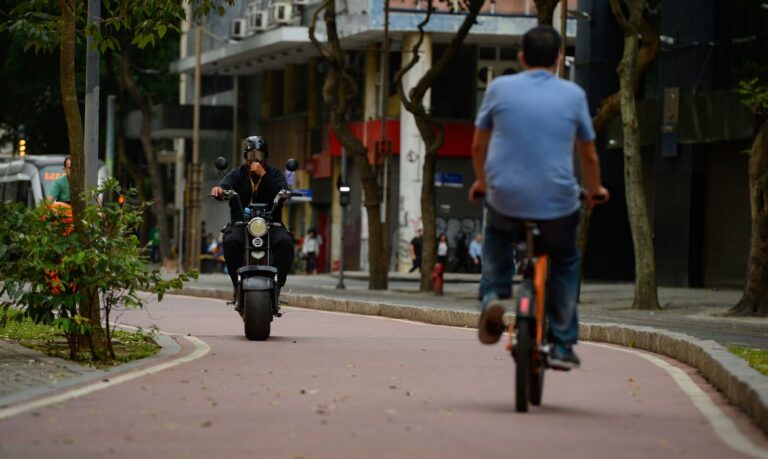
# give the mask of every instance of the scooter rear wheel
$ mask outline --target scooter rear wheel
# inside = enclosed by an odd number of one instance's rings
[[[271,328],[272,314],[271,293],[268,291],[246,291],[243,296],[243,317],[246,339],[259,341],[269,339]]]

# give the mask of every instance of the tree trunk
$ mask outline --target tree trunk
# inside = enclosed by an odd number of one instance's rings
[[[635,295],[633,305],[633,309],[659,309],[657,290],[653,239],[643,182],[644,175],[635,98],[635,75],[638,47],[637,27],[624,28],[624,53],[618,69],[620,81],[620,99],[624,141],[625,194],[635,256]],[[633,4],[641,14],[643,1]],[[612,0],[612,5],[618,0]]]
[[[339,140],[349,153],[360,176],[363,192],[363,204],[366,210],[369,229],[368,251],[369,261],[369,282],[368,289],[373,290],[386,290],[388,286],[388,257],[385,251],[385,234],[382,230],[381,211],[381,205],[379,197],[380,189],[377,178],[369,161],[366,147],[351,132],[338,115],[332,115],[333,128]]]
[[[60,81],[62,100],[67,126],[71,162],[70,183],[70,191],[75,231],[81,239],[85,239],[80,217],[84,213],[86,205],[84,198],[85,184],[85,165],[83,127],[77,97],[75,74],[75,53],[77,0],[59,0],[59,7],[61,15],[60,58]],[[78,305],[78,312],[83,317],[89,319],[92,330],[88,343],[95,359],[104,361],[107,356],[107,349],[101,321],[99,295],[96,287],[84,289]]]
[[[537,10],[538,25],[548,25],[552,26],[553,22],[553,18],[554,10],[558,4],[561,0],[534,0]],[[565,4],[566,0],[562,0],[564,4]]]
[[[433,125],[424,118],[416,117],[416,123],[426,147],[422,170],[424,179],[422,183],[421,200],[421,206],[423,230],[421,275],[420,286],[420,291],[429,291],[433,289],[432,275],[434,266],[436,262],[436,231],[435,192],[434,180],[437,157],[437,151],[443,144],[443,136],[436,137],[433,130]]]
[[[366,209],[369,226],[368,254],[369,258],[369,290],[384,290],[388,288],[388,267],[389,258],[385,251],[384,237],[386,233],[382,232],[380,189],[376,175],[369,161],[367,148],[348,128],[346,118],[356,93],[356,82],[346,71],[345,56],[341,47],[336,25],[336,12],[334,0],[326,0],[314,13],[309,29],[309,38],[325,60],[331,65],[323,87],[323,99],[331,115],[331,125],[339,141],[350,155],[360,176],[364,197],[363,205]],[[318,41],[315,35],[315,28],[319,15],[323,10],[328,44],[324,45]]]
[[[660,47],[660,40],[657,32],[653,28],[648,21],[643,18],[640,27],[640,32],[642,39],[642,43],[638,52],[634,83],[636,93],[638,84],[647,67],[655,58]],[[603,131],[614,117],[620,114],[620,92],[616,92],[604,99],[599,106],[595,115],[592,119],[593,128],[596,133]],[[592,208],[585,203],[582,208],[579,230],[577,240],[579,251],[581,255],[581,277],[583,277],[584,265],[586,257],[586,247],[588,239]],[[579,298],[581,292],[579,288]]]
[[[171,257],[170,246],[170,238],[168,220],[166,212],[165,189],[160,166],[152,144],[151,136],[152,106],[150,98],[137,85],[130,72],[130,58],[124,54],[121,60],[121,79],[130,96],[140,109],[142,113],[142,126],[140,132],[141,141],[145,157],[147,161],[152,185],[153,202],[151,210],[155,218],[158,231],[160,245],[159,245],[161,260],[165,260]]]
[[[749,169],[749,179],[752,225],[751,230],[751,242],[748,260],[746,284],[742,298],[728,313],[729,315],[744,316],[768,316],[768,122],[763,121],[755,137],[750,154]]]
[[[467,13],[459,29],[445,51],[407,94],[402,81],[404,74],[414,67],[419,58],[419,50],[423,41],[424,28],[430,20],[433,1],[429,0],[426,17],[418,25],[420,37],[413,49],[411,61],[399,70],[395,78],[403,105],[414,116],[416,124],[425,145],[424,163],[422,167],[422,178],[421,213],[423,229],[422,256],[420,284],[420,291],[428,291],[433,288],[432,275],[436,257],[436,222],[434,180],[438,150],[442,147],[444,140],[443,126],[435,121],[424,106],[423,99],[435,80],[454,57],[464,42],[484,3],[484,0],[469,0]]]

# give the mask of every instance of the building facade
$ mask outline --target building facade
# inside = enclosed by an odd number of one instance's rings
[[[329,128],[321,91],[327,68],[308,37],[312,16],[321,3],[308,0],[260,0],[236,2],[223,16],[213,15],[203,20],[204,37],[200,52],[200,66],[203,77],[201,100],[204,105],[231,107],[233,122],[228,134],[206,139],[201,145],[201,161],[204,165],[204,191],[219,179],[211,165],[215,157],[226,154],[233,165],[241,162],[236,141],[250,134],[265,135],[269,141],[271,164],[282,165],[290,156],[299,160],[303,167],[295,178],[297,188],[311,190],[311,201],[292,205],[285,216],[298,238],[313,226],[325,240],[320,252],[321,271],[336,268],[343,253],[345,268],[367,270],[367,221],[362,203],[359,177],[350,162],[346,171],[353,191],[346,221],[342,221],[336,182],[341,170],[341,146]],[[516,57],[522,35],[537,23],[533,0],[499,0],[487,3],[457,56],[432,88],[425,102],[446,127],[446,142],[439,152],[436,177],[422,178],[424,146],[412,116],[401,106],[396,88],[391,84],[389,94],[382,96],[380,72],[385,21],[391,42],[388,60],[390,82],[402,64],[410,59],[409,52],[417,37],[417,24],[424,18],[426,2],[389,0],[388,22],[382,0],[351,0],[337,3],[339,35],[346,53],[348,68],[358,82],[359,97],[350,119],[350,126],[372,153],[381,149],[382,117],[386,108],[386,138],[395,157],[393,168],[394,209],[390,219],[397,223],[391,235],[394,244],[392,268],[401,270],[409,268],[408,245],[421,223],[420,195],[423,179],[436,180],[437,233],[446,232],[452,242],[463,232],[469,240],[474,233],[482,231],[482,209],[467,202],[467,192],[474,179],[469,158],[474,117],[489,77],[520,70]],[[427,27],[418,65],[403,78],[406,91],[429,69],[433,58],[442,54],[464,18],[456,2],[438,3]],[[182,36],[181,56],[171,67],[181,75],[180,104],[191,104],[195,97],[191,80],[196,65],[193,33]],[[210,203],[203,203],[203,218],[209,222],[226,220],[225,212]],[[567,20],[567,34],[571,45],[575,39],[576,19]],[[190,151],[189,140],[178,140],[178,151]],[[323,21],[316,26],[318,40],[325,41]],[[341,232],[347,236],[341,249]],[[568,7],[576,8],[577,2],[572,0]]]

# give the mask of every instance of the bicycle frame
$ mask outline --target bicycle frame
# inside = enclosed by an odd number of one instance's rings
[[[527,280],[531,282],[533,287],[533,292],[535,296],[535,308],[533,316],[530,314],[530,310],[520,311],[525,317],[534,319],[536,323],[536,342],[539,347],[543,345],[545,323],[546,319],[545,310],[546,287],[548,279],[549,267],[549,257],[545,255],[534,256],[534,233],[538,230],[535,224],[530,222],[526,222],[526,240],[525,244],[519,244],[517,248],[523,248],[526,254],[522,264],[523,282]],[[509,332],[510,340],[507,346],[508,351],[512,351],[516,325],[514,322],[509,325]],[[524,298],[521,298],[521,308],[527,308],[528,306]]]
[[[517,364],[516,373],[516,403],[517,411],[524,412],[528,410],[528,403],[539,406],[542,397],[544,372],[547,367],[547,359],[548,347],[546,343],[546,290],[549,271],[549,259],[547,255],[535,255],[535,238],[540,230],[534,222],[524,222],[526,235],[525,241],[517,245],[518,249],[525,254],[521,266],[523,281],[519,290],[515,320],[509,327],[510,340],[507,346]]]

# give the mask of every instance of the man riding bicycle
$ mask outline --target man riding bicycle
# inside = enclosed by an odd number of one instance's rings
[[[482,255],[483,263],[479,294],[482,310],[479,325],[479,340],[486,344],[496,344],[504,330],[503,317],[505,310],[500,300],[510,298],[515,267],[514,246],[518,236],[511,228],[521,220],[535,221],[540,231],[539,248],[549,254],[551,265],[547,294],[548,340],[553,343],[548,364],[553,368],[566,370],[580,366],[580,360],[573,350],[578,338],[578,317],[576,305],[579,282],[579,254],[576,243],[580,211],[580,186],[574,174],[572,150],[575,141],[586,188],[586,198],[591,205],[608,200],[608,191],[601,185],[599,161],[594,144],[595,136],[584,91],[574,83],[560,79],[554,73],[561,59],[559,34],[551,27],[541,26],[530,30],[523,36],[523,48],[517,58],[526,71],[514,75],[497,77],[489,86],[477,115],[472,150],[476,179],[469,192],[471,202],[477,202],[481,194],[486,194],[487,219]]]

